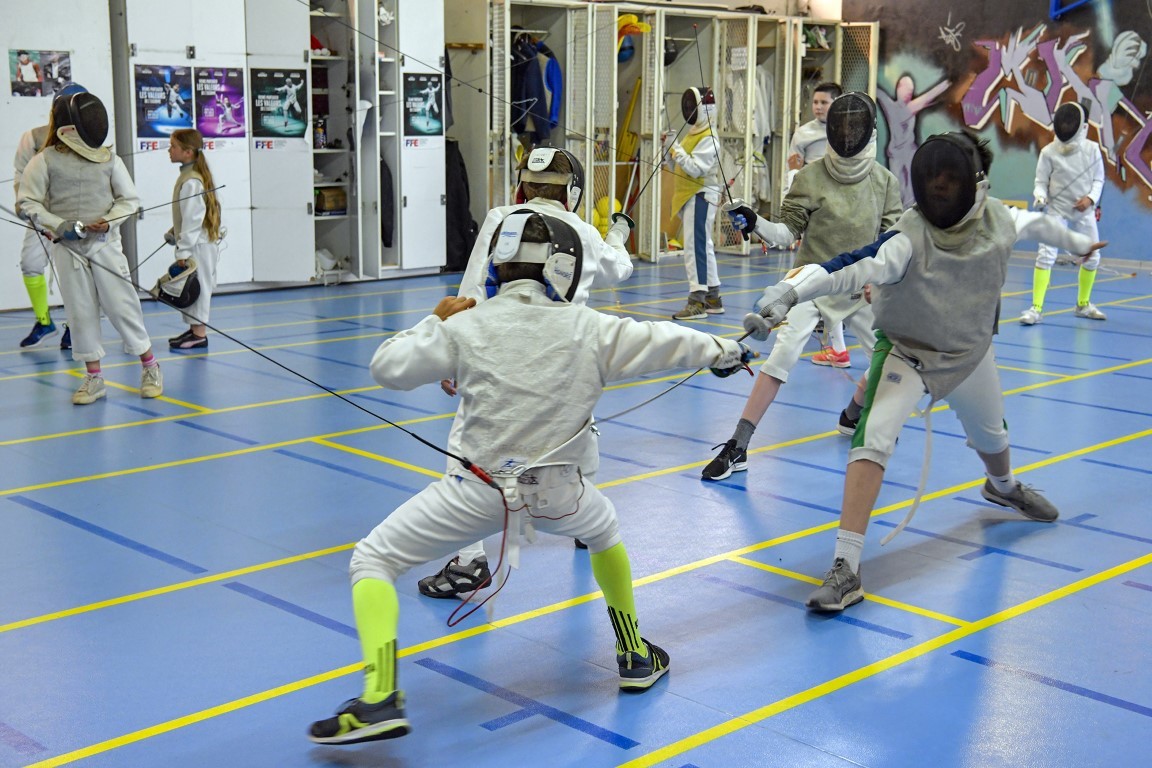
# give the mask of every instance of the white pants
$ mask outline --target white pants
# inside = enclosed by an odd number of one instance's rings
[[[78,257],[63,245],[53,243],[51,250],[53,264],[59,280],[72,340],[72,358],[85,363],[100,361],[106,354],[103,347],[100,315],[102,310],[122,338],[124,352],[137,356],[146,353],[152,346],[145,325],[137,292],[132,282],[127,260],[119,246],[107,246],[93,251],[86,257]]]
[[[22,245],[20,263],[22,274],[26,277],[34,277],[44,274],[49,263],[48,252],[49,242],[33,229],[30,228],[26,230]]]
[[[776,334],[771,352],[761,367],[760,372],[787,383],[789,373],[797,363],[808,340],[822,316],[815,304],[809,300],[796,305],[787,313],[787,324],[780,327]],[[877,339],[872,327],[874,319],[870,306],[864,303],[859,310],[845,318],[845,322],[870,355]]]
[[[201,325],[209,322],[209,317],[211,300],[217,281],[218,264],[220,256],[218,246],[210,243],[197,244],[193,249],[192,256],[197,266],[196,275],[200,285],[200,293],[197,301],[185,309],[183,313],[183,320],[190,325]]]
[[[713,239],[712,234],[717,206],[707,202],[705,194],[701,191],[688,200],[680,210],[683,238],[683,255],[690,292],[706,292],[708,288],[720,285]]]
[[[1099,241],[1098,228],[1094,208],[1090,208],[1086,211],[1073,213],[1069,218],[1056,213],[1049,213],[1049,215],[1060,220],[1069,228],[1075,232],[1089,236],[1093,242]],[[1039,243],[1035,267],[1039,269],[1050,270],[1056,261],[1058,249],[1045,243]],[[1096,271],[1101,257],[1099,251],[1094,251],[1091,257],[1082,264],[1087,271]]]
[[[914,408],[926,392],[923,380],[912,366],[893,351],[885,352],[886,344],[882,344],[874,356],[866,394],[866,407],[855,433],[848,461],[868,460],[885,467],[895,447],[897,437]],[[1009,447],[1008,434],[1004,418],[1003,397],[993,350],[990,346],[984,357],[973,372],[944,399],[959,418],[967,438],[968,446],[981,453],[995,455]]]
[[[366,577],[392,581],[413,567],[454,553],[462,546],[503,530],[505,522],[503,499],[499,491],[477,481],[450,475],[434,482],[396,509],[355,547],[351,562],[352,584]],[[518,536],[521,516],[536,529],[557,535],[578,538],[587,543],[591,553],[601,552],[621,542],[615,506],[591,483],[581,477],[575,464],[530,469],[518,478],[516,496],[508,506],[514,510],[524,505],[524,510],[510,514],[508,536]]]

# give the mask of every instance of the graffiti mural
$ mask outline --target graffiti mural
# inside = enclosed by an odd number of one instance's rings
[[[1087,107],[1090,121],[1106,154],[1107,161],[1118,171],[1121,185],[1126,186],[1132,176],[1152,190],[1152,168],[1143,156],[1152,132],[1152,120],[1138,109],[1121,89],[1131,83],[1147,52],[1147,45],[1137,32],[1127,30],[1116,36],[1106,61],[1090,76],[1084,78],[1075,66],[1088,47],[1089,32],[1079,32],[1062,39],[1050,37],[1047,25],[1039,24],[1026,32],[1021,28],[1002,40],[977,40],[973,43],[987,51],[988,67],[978,73],[961,99],[964,124],[981,130],[995,114],[1007,133],[1018,136],[1024,119],[1039,127],[1041,133],[1049,134],[1053,115],[1057,107],[1066,100],[1075,100]]]

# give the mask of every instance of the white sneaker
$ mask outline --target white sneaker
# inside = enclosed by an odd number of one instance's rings
[[[1030,307],[1023,311],[1020,317],[1020,323],[1023,325],[1033,325],[1038,323],[1042,320],[1040,311],[1034,307]]]
[[[72,397],[72,402],[79,405],[90,404],[101,398],[106,397],[106,387],[105,380],[99,375],[86,374],[84,379],[80,386],[74,393]]]
[[[1104,321],[1107,315],[1090,302],[1084,305],[1078,305],[1075,310],[1075,316],[1077,317]]]
[[[154,398],[161,396],[163,392],[163,379],[159,364],[143,367],[141,377],[140,396],[145,399]]]

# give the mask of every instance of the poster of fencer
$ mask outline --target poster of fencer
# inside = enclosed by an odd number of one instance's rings
[[[306,73],[303,69],[255,69],[251,70],[250,96],[252,107],[252,136],[256,138],[302,138],[306,136],[308,124]]]
[[[58,51],[19,49],[10,49],[8,53],[11,95],[22,97],[52,97],[72,80],[70,52]]]
[[[193,102],[192,71],[190,67],[161,65],[135,65],[135,102],[138,136],[166,138],[176,130],[193,127]]]
[[[244,138],[246,134],[246,117],[243,70],[238,68],[204,68],[198,67],[194,69],[196,118],[196,127],[205,138]]]
[[[442,73],[405,73],[403,86],[405,121],[403,132],[405,136],[443,136],[443,126],[441,114],[442,96]]]

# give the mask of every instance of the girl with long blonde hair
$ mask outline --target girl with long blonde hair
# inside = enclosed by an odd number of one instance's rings
[[[200,287],[199,298],[185,309],[183,317],[190,327],[188,331],[169,339],[170,349],[177,350],[206,349],[208,345],[207,330],[212,292],[216,286],[221,234],[221,208],[214,190],[216,186],[204,152],[204,138],[196,129],[179,129],[170,136],[169,156],[171,161],[180,164],[180,173],[173,191],[173,226],[165,238],[176,247],[176,261],[182,267],[187,267],[190,260],[194,262]]]

